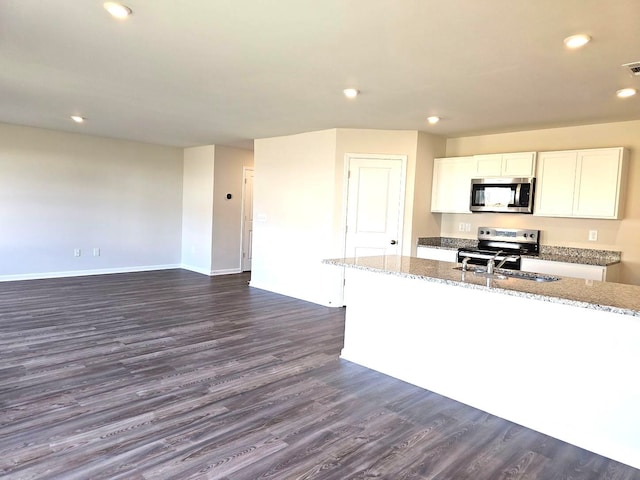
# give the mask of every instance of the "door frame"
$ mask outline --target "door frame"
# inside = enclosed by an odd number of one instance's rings
[[[343,169],[342,216],[341,225],[342,237],[342,257],[345,257],[347,244],[347,228],[348,208],[349,171],[352,159],[401,160],[401,176],[400,195],[401,199],[399,208],[398,243],[398,250],[401,254],[403,249],[404,219],[406,196],[407,171],[408,155],[400,154],[374,154],[352,153],[345,153]],[[342,289],[344,295],[344,271],[342,274]]]
[[[254,167],[249,167],[243,166],[242,170],[243,174],[241,202],[242,202],[241,209],[240,242],[240,264],[239,268],[240,272],[244,272],[244,244],[245,236],[244,232],[245,216],[245,207],[246,185],[247,172],[250,171],[254,173],[254,182],[255,180],[255,172]],[[255,183],[254,188],[255,190]]]

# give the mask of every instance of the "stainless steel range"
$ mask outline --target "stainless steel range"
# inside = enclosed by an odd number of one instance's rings
[[[540,246],[540,230],[493,228],[495,227],[478,227],[478,248],[463,247],[458,249],[457,262],[463,264],[463,268],[470,264],[487,266],[491,272],[494,267],[514,270],[521,270],[521,255],[538,255]]]

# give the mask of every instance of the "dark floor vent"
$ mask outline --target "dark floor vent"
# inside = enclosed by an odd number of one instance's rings
[[[623,67],[627,68],[631,75],[636,76],[640,76],[640,62],[632,62],[634,63],[630,63],[622,65]]]

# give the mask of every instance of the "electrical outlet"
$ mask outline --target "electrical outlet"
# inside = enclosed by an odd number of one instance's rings
[[[458,227],[458,231],[463,232],[465,231],[465,223],[461,222]]]
[[[470,223],[466,223],[465,226],[465,232],[470,232],[471,230],[471,225]]]
[[[80,257],[81,255],[81,249],[79,248],[75,248],[74,251],[74,256],[76,257]]]
[[[96,247],[94,247],[93,250],[93,256],[96,257],[100,256],[100,248]]]
[[[589,230],[589,234],[588,237],[589,241],[597,241],[598,237],[598,231],[596,230]]]

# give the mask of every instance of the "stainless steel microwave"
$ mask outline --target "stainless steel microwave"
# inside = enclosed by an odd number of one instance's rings
[[[523,178],[498,177],[494,178],[479,178],[471,180],[470,209],[473,212],[486,212],[519,213],[532,214],[535,184],[535,178],[531,177]]]

